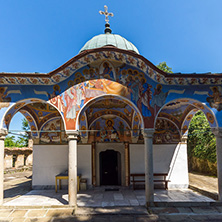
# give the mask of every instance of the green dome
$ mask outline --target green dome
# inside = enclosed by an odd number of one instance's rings
[[[101,34],[93,37],[93,38],[86,42],[86,43],[81,49],[79,53],[85,50],[91,49],[98,48],[105,46],[110,45],[117,47],[117,48],[127,50],[137,52],[135,53],[139,54],[139,52],[137,48],[130,42],[121,36],[117,34],[104,33],[106,34]]]

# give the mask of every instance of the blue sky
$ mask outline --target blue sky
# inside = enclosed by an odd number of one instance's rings
[[[168,66],[172,67],[173,72],[191,73],[195,72],[200,73],[211,72],[222,73],[222,15],[221,11],[222,7],[222,0],[129,0],[125,1],[115,0],[110,1],[98,0],[94,1],[90,0],[75,1],[71,0],[0,0],[0,72],[40,72],[47,73],[57,68],[77,54],[86,41],[96,35],[103,33],[105,24],[104,17],[97,12],[104,9],[104,5],[107,5],[109,11],[114,13],[114,17],[109,19],[113,33],[121,35],[133,43],[134,43],[142,55],[156,65],[162,61],[166,61]],[[19,125],[17,121],[15,125]]]

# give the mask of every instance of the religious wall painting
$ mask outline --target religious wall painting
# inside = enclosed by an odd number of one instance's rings
[[[141,135],[141,121],[140,117],[138,113],[134,112],[134,116],[132,122],[132,130],[133,128],[132,133],[132,142],[134,143],[138,141],[138,140],[139,135],[141,139],[140,133]]]
[[[58,110],[64,114],[64,118],[66,123],[66,128],[67,130],[71,129],[75,129],[76,119],[80,110],[84,105],[85,103],[94,98],[100,96],[108,94],[112,94],[119,95],[123,97],[129,97],[129,93],[128,88],[116,82],[110,81],[112,80],[102,79],[96,79],[94,80],[86,81],[78,84],[71,87],[68,86],[66,91],[64,93],[57,95],[55,100],[50,99],[49,102],[56,106],[57,106]],[[53,92],[55,95],[54,91],[59,91],[55,88]]]
[[[31,75],[34,77],[27,76],[23,74],[12,76],[14,75],[7,75],[7,73],[1,73],[0,80],[0,84],[9,85],[52,85],[60,83],[66,80],[74,73],[79,71],[82,68],[96,62],[103,60],[112,60],[112,63],[116,62],[120,62],[123,64],[127,64],[131,66],[135,69],[141,70],[148,77],[149,77],[157,83],[163,84],[174,85],[213,85],[222,83],[222,78],[214,75],[208,76],[200,76],[196,75],[195,78],[191,77],[185,77],[175,76],[171,73],[172,77],[165,77],[163,74],[152,68],[150,66],[147,62],[145,62],[140,58],[121,52],[116,52],[114,48],[111,52],[109,48],[109,51],[104,50],[99,52],[94,52],[88,53],[80,57],[73,58],[71,63],[66,65],[51,75],[39,75],[41,74]]]
[[[154,88],[153,99],[152,97],[151,105],[154,109],[154,116],[156,116],[156,115],[160,109],[164,104],[166,100],[168,93],[169,92],[163,92],[162,90],[162,86],[161,84],[157,84],[156,88]]]
[[[22,94],[20,90],[8,89],[8,87],[0,87],[0,109],[9,107],[10,105],[12,100],[11,96],[8,95],[12,94],[17,94],[21,95]]]
[[[38,135],[38,131],[36,123],[32,116],[33,115],[29,115],[31,114],[25,110],[20,110],[20,111],[24,116],[28,122],[28,123],[30,127],[31,133],[33,137],[37,137]]]
[[[169,120],[161,118],[158,118],[156,122],[155,131],[154,135],[153,136],[153,143],[156,144],[171,144],[180,142],[180,133],[177,127],[174,123]],[[139,130],[138,133],[140,135],[138,135],[136,143],[143,144],[144,142],[144,138],[141,130]]]
[[[104,62],[100,65],[99,72],[100,79],[108,79],[114,81],[116,80],[116,75],[114,66],[110,63],[110,62],[106,61]]]
[[[49,102],[56,107],[57,107],[60,112],[63,112],[63,102],[61,94],[61,90],[59,85],[54,85],[53,87],[53,91],[50,95],[50,93],[48,93]]]
[[[153,136],[153,141],[155,144],[159,144],[164,143],[164,144],[171,143],[176,143],[180,142],[180,134],[178,129],[174,123],[166,119],[164,119],[158,118],[156,122],[154,137]]]
[[[182,126],[181,127],[181,131],[182,135],[187,134],[188,134],[188,129],[191,121],[194,116],[198,110],[199,109],[194,109],[190,111],[187,115],[184,121],[183,122]]]
[[[40,133],[40,144],[66,144],[67,142],[67,138],[66,138],[64,130],[62,124],[60,116],[59,118],[57,118],[50,120],[41,128]]]
[[[212,86],[214,87],[210,87],[211,91],[211,93],[209,93],[207,99],[206,99],[209,104],[211,108],[214,108],[218,110],[219,111],[221,111],[222,109],[222,87],[220,86]]]
[[[172,120],[174,122],[180,127],[180,126],[186,117],[189,112],[194,109],[195,109],[195,106],[191,105],[189,100],[186,100],[187,101],[186,104],[184,102],[186,101],[184,100],[177,100],[173,102],[166,105],[161,111],[158,116],[161,117],[165,117]]]
[[[60,117],[60,114],[56,108],[51,105],[47,103],[39,102],[39,101],[35,103],[31,103],[26,105],[22,107],[19,111],[26,113],[30,113],[28,114],[32,117],[36,124],[36,127],[39,129],[50,119],[57,117]]]
[[[122,119],[117,116],[102,116],[102,117],[98,119],[90,126],[89,137],[88,143],[90,143],[94,141],[97,142],[106,143],[110,142],[114,143],[118,142],[122,142],[126,141],[131,142],[131,132],[129,135],[129,129],[130,129],[127,123]]]
[[[85,112],[83,113],[82,113],[79,119],[79,127],[80,131],[81,143],[87,143],[88,139],[88,128],[87,119],[86,112]]]

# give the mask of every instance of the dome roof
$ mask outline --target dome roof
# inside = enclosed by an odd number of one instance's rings
[[[80,52],[90,49],[99,48],[104,46],[111,45],[121,49],[133,51],[139,54],[139,52],[137,48],[130,42],[123,37],[117,34],[104,33],[106,34],[101,34],[93,37],[93,38],[86,42],[84,46],[81,48]]]

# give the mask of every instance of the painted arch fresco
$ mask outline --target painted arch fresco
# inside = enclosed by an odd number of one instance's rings
[[[90,143],[93,139],[102,142],[118,142],[127,141],[139,143],[143,142],[141,131],[144,128],[156,128],[154,143],[173,143],[179,141],[181,136],[188,128],[190,119],[198,109],[203,110],[212,128],[222,126],[222,100],[221,75],[205,75],[167,74],[158,69],[143,57],[134,53],[114,48],[96,49],[81,53],[56,70],[48,74],[0,74],[0,105],[1,127],[7,129],[13,116],[19,111],[26,117],[30,124],[33,137],[39,137],[42,144],[51,142],[62,143],[66,142],[65,131],[70,130],[79,130],[81,142]],[[46,131],[54,131],[49,135]]]

